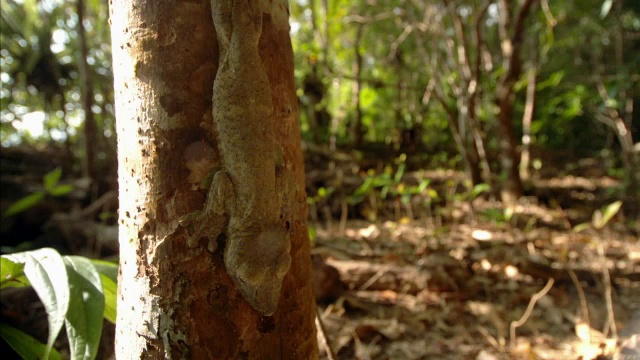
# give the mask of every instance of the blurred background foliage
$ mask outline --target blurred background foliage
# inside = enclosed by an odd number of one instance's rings
[[[393,155],[407,153],[423,167],[452,167],[466,171],[474,184],[489,183],[500,189],[505,178],[512,177],[501,156],[519,164],[520,152],[532,152],[544,168],[544,157],[576,159],[587,157],[599,159],[610,172],[624,178],[633,191],[637,192],[638,138],[640,134],[640,3],[636,1],[590,0],[551,2],[547,0],[495,1],[461,0],[414,1],[410,0],[291,0],[291,34],[294,47],[302,136],[307,145]],[[94,184],[116,176],[116,153],[108,11],[107,1],[1,0],[0,116],[1,144],[3,149],[28,148],[50,151],[52,163],[47,172],[60,165],[66,176],[87,176]],[[525,121],[528,96],[532,102],[530,121]],[[507,114],[507,124],[500,121],[501,112]],[[502,141],[513,137],[511,145]]]

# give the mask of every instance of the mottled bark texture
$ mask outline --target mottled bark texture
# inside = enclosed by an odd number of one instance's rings
[[[303,166],[297,117],[297,104],[293,75],[293,57],[289,34],[287,1],[255,1],[264,11],[259,51],[270,82],[276,126],[274,130],[276,141],[282,148],[282,159],[293,175],[296,191],[291,203],[291,268],[284,279],[277,310],[273,316],[266,317],[253,310],[236,290],[225,269],[222,251],[211,253],[203,246],[189,248],[186,243],[187,232],[179,223],[180,217],[203,207],[207,191],[202,183],[210,171],[220,165],[212,114],[212,87],[218,66],[218,47],[208,1],[112,0],[110,5],[112,30],[118,142],[120,197],[120,273],[116,343],[117,355],[120,359],[190,358],[195,359],[299,359],[318,358],[314,323],[315,307],[310,279],[310,263]]]

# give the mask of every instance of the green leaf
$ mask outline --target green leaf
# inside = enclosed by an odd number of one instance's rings
[[[59,167],[54,170],[44,175],[43,181],[44,185],[45,188],[47,192],[51,193],[58,183],[61,177],[62,173],[62,169]]]
[[[117,283],[109,277],[102,273],[100,273],[100,279],[101,279],[104,297],[104,312],[103,314],[104,318],[114,324],[116,323],[117,315]]]
[[[398,168],[394,177],[394,181],[398,184],[401,180],[405,170],[406,165],[403,163],[401,163],[398,167]]]
[[[117,218],[117,214],[113,212],[108,212],[108,211],[106,212],[101,212],[98,216],[99,220],[104,221],[106,221],[113,218]]]
[[[4,216],[5,217],[11,216],[26,210],[34,206],[38,203],[43,199],[45,194],[41,192],[35,192],[22,198],[10,206],[5,213]]]
[[[594,212],[592,220],[593,226],[597,229],[601,229],[617,214],[620,209],[622,205],[622,201],[617,201],[608,205],[601,209]]]
[[[505,221],[510,221],[514,213],[514,207],[510,206],[504,209],[504,218],[507,220]]]
[[[62,185],[58,185],[53,188],[49,190],[49,194],[55,197],[63,196],[66,195],[74,190],[73,186],[69,184],[64,184]]]
[[[60,255],[56,250],[49,248],[44,248],[38,250],[7,255],[10,260],[25,264],[24,271],[43,304],[46,310],[49,324],[49,334],[46,351],[44,358],[46,358],[65,321],[65,317],[69,308],[69,284],[67,270],[64,261]]]
[[[102,260],[92,259],[91,261],[98,272],[105,275],[111,279],[112,281],[117,283],[118,271],[118,264],[113,262]]]
[[[434,199],[438,198],[438,194],[436,190],[434,189],[429,188],[428,190],[427,188],[427,194],[430,198]]]
[[[24,264],[11,261],[8,257],[2,256],[0,259],[0,289],[8,287],[23,287],[31,285],[24,273]]]
[[[69,310],[66,315],[65,321],[67,334],[69,340],[71,359],[94,359],[97,353],[102,329],[104,310],[104,296],[102,292],[102,285],[100,275],[93,264],[89,259],[78,256],[66,256],[64,260],[68,268],[70,296]]]
[[[589,223],[582,223],[573,227],[573,231],[576,233],[578,233],[587,229],[591,227],[591,224]]]
[[[481,183],[474,186],[472,190],[472,199],[474,199],[479,195],[485,192],[486,192],[490,191],[490,187],[489,185],[485,183]]]
[[[117,288],[118,264],[112,262],[101,260],[91,260],[96,269],[100,274],[105,301],[104,313],[104,317],[111,322],[115,323],[117,315]]]
[[[31,336],[23,332],[4,323],[0,323],[0,335],[13,350],[24,359],[33,360],[45,358],[45,353],[47,350],[47,346],[43,344]],[[55,349],[51,349],[48,356],[49,360],[60,360],[61,356]]]
[[[315,241],[316,236],[317,232],[315,226],[308,225],[308,234],[311,241]]]
[[[383,186],[380,193],[380,197],[383,199],[385,199],[387,195],[389,190],[389,186],[385,185],[386,186]]]
[[[355,191],[353,195],[356,196],[364,195],[368,193],[371,189],[372,188],[373,178],[371,177],[367,177],[364,181]]]

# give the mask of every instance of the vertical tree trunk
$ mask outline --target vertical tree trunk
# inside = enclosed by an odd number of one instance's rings
[[[502,173],[505,180],[501,189],[503,201],[511,203],[523,195],[523,188],[519,170],[520,157],[513,125],[513,105],[515,96],[514,87],[521,73],[522,64],[520,54],[525,31],[524,22],[530,10],[537,0],[525,0],[519,7],[514,25],[512,26],[511,14],[514,4],[507,0],[498,0],[499,16],[499,30],[504,72],[496,88],[496,103],[499,109],[498,122],[500,137],[500,156]]]
[[[483,183],[480,165],[478,159],[478,157],[471,153],[476,147],[471,148],[467,147],[461,135],[458,123],[459,123],[456,113],[447,104],[441,92],[436,86],[434,93],[436,98],[440,103],[447,114],[447,118],[454,142],[459,152],[462,157],[467,175],[474,186]]]
[[[446,11],[453,23],[454,33],[450,39],[446,41],[447,47],[448,60],[453,62],[451,72],[456,71],[459,75],[457,82],[452,84],[452,91],[456,99],[458,114],[455,116],[457,123],[453,124],[449,120],[452,133],[456,132],[465,150],[460,152],[464,158],[468,174],[474,186],[483,183],[492,184],[492,176],[477,115],[478,98],[481,75],[480,66],[480,50],[483,42],[481,32],[481,25],[489,6],[489,2],[476,9],[469,18],[475,18],[475,42],[467,42],[465,26],[458,7],[449,0],[445,0]],[[475,46],[475,57],[472,62],[471,55]],[[447,110],[450,118],[452,110]]]
[[[185,229],[178,224],[183,215],[202,208],[207,191],[192,191],[213,167],[220,165],[212,116],[212,87],[217,70],[219,49],[211,17],[211,6],[207,0],[191,2],[142,0],[112,0],[110,4],[113,48],[118,146],[120,213],[120,273],[116,338],[117,357],[121,359],[236,359],[310,359],[318,357],[314,323],[315,307],[310,279],[310,246],[307,230],[303,164],[297,118],[297,103],[293,75],[293,57],[289,34],[287,0],[255,0],[252,5],[263,10],[263,25],[259,50],[272,90],[275,141],[282,147],[282,160],[292,172],[295,194],[291,202],[291,267],[284,279],[276,312],[271,316],[262,316],[250,306],[238,292],[226,271],[222,251],[208,252],[204,247],[188,248]]]
[[[528,72],[528,80],[526,92],[526,97],[522,123],[523,128],[521,160],[520,167],[520,173],[521,179],[526,181],[530,178],[530,174],[529,170],[530,164],[531,127],[535,105],[537,77],[537,63],[533,62],[531,69]]]
[[[517,143],[513,126],[513,109],[514,93],[510,90],[504,89],[505,96],[501,94],[498,98],[499,116],[498,121],[500,136],[500,159],[502,171],[506,180],[501,189],[503,202],[510,204],[523,195],[523,188],[519,172],[519,167],[520,157],[517,147]]]
[[[357,25],[356,36],[354,44],[354,53],[355,58],[354,67],[354,74],[355,78],[354,87],[353,99],[355,106],[355,112],[353,121],[351,125],[351,136],[355,147],[360,148],[363,142],[364,131],[362,121],[362,113],[360,97],[362,89],[362,81],[361,77],[363,62],[360,46],[364,29],[364,24],[358,23]]]
[[[86,154],[83,165],[83,176],[87,176],[94,181],[97,179],[96,162],[96,125],[92,109],[94,93],[93,92],[93,78],[87,61],[88,51],[86,35],[83,22],[85,9],[84,0],[77,0],[77,9],[78,21],[77,28],[80,53],[78,66],[81,83],[81,101],[84,114],[84,132],[85,150]]]

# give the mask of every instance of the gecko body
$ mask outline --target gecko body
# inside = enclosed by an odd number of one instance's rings
[[[288,223],[281,218],[283,202],[283,191],[282,172],[277,163],[277,153],[273,130],[274,123],[271,87],[258,50],[258,44],[262,29],[262,12],[257,4],[250,4],[248,0],[212,1],[212,14],[220,48],[220,61],[213,87],[213,114],[223,168],[215,174],[204,209],[186,217],[184,222],[192,225],[193,231],[189,236],[188,243],[192,248],[202,236],[209,238],[209,251],[215,251],[217,246],[216,239],[220,233],[225,232],[227,237],[224,253],[224,261],[227,271],[238,290],[249,304],[263,315],[271,315],[276,310],[283,279],[291,264]]]

